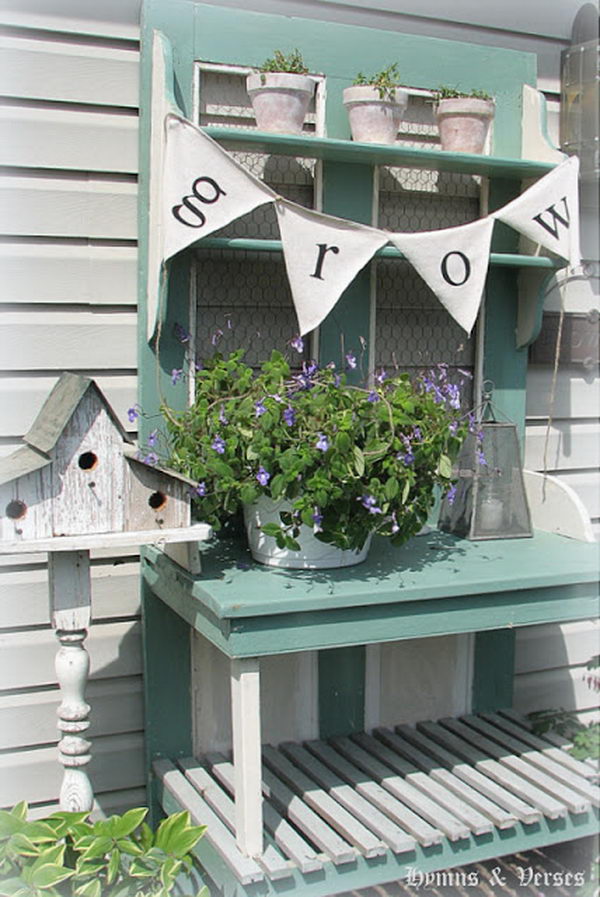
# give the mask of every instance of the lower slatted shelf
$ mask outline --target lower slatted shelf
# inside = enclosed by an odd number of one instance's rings
[[[263,747],[263,787],[264,853],[252,858],[242,855],[235,841],[233,765],[228,757],[215,754],[202,759],[157,760],[154,767],[165,812],[188,809],[195,824],[207,824],[206,834],[198,846],[198,859],[224,895],[267,895],[295,889],[303,897],[320,897],[401,879],[412,866],[424,873],[597,833],[599,796],[597,768],[575,759],[554,739],[534,735],[526,720],[509,711],[422,723],[332,739]]]

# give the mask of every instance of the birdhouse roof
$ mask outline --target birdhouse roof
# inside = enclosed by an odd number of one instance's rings
[[[162,467],[158,465],[150,465],[146,463],[138,455],[137,450],[128,447],[124,449],[126,460],[134,465],[141,465],[156,471],[156,472],[172,478],[179,481],[192,488],[197,485],[197,480],[192,479],[170,468]]]
[[[25,445],[20,447],[9,456],[0,459],[0,486],[40,469],[44,467],[50,463],[50,458],[28,445]]]

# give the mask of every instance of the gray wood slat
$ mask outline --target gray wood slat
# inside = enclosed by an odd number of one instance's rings
[[[477,811],[494,825],[501,829],[513,827],[516,822],[516,817],[499,806],[445,768],[423,751],[396,733],[384,728],[377,728],[374,733],[381,740],[413,762],[432,779],[444,785],[450,793],[455,795]]]
[[[194,757],[178,760],[178,764],[186,777],[222,820],[235,836],[235,806],[233,801],[220,787],[204,767],[200,766]],[[263,854],[254,858],[272,881],[291,877],[293,872],[290,864],[274,845],[268,842],[268,836],[266,836]]]
[[[443,836],[440,830],[432,826],[411,810],[401,801],[397,799],[375,782],[371,780],[359,769],[348,761],[330,746],[322,742],[316,741],[305,742],[306,747],[319,759],[348,782],[361,794],[387,815],[403,829],[415,837],[422,846],[431,846],[440,843]]]
[[[392,770],[346,737],[338,737],[330,740],[332,745],[354,764],[370,775],[387,790],[405,803],[415,812],[427,821],[439,828],[450,840],[459,840],[469,837],[469,830],[453,816],[445,811],[440,805],[409,784],[406,780],[393,773]]]
[[[448,733],[454,739],[453,748],[468,762],[508,788],[518,796],[531,802],[550,818],[558,818],[566,815],[566,807],[537,788],[496,760],[489,757],[483,749],[475,746],[468,739],[468,732],[466,739],[459,728],[458,733],[454,727],[454,720],[446,720],[447,725],[438,725],[437,728]]]
[[[534,740],[536,744],[532,742],[532,746],[536,746],[557,762],[567,767],[577,774],[585,778],[594,780],[598,779],[600,772],[600,764],[591,757],[581,761],[573,757],[567,752],[572,746],[572,742],[557,733],[547,732],[540,736],[533,734],[532,724],[527,720],[515,712],[504,710],[494,715],[496,724],[503,726],[515,726],[527,735],[527,737]],[[518,737],[525,737],[520,733]]]
[[[490,821],[478,813],[439,783],[418,769],[401,756],[389,746],[366,734],[359,734],[351,738],[358,744],[377,758],[404,777],[409,783],[438,803],[469,828],[474,834],[484,834],[493,830],[493,826]],[[401,772],[407,768],[409,772]]]
[[[382,841],[378,838],[336,801],[314,781],[285,756],[270,745],[263,745],[262,752],[263,760],[275,775],[300,796],[305,803],[321,816],[324,820],[341,834],[343,838],[358,849],[367,857],[380,856],[386,852],[386,848]]]
[[[241,854],[231,833],[218,816],[201,797],[180,771],[168,760],[158,760],[153,765],[154,771],[165,787],[182,807],[189,811],[193,823],[197,825],[208,825],[204,836],[230,868],[241,884],[245,885],[264,880],[264,873],[254,860]]]
[[[266,799],[263,803],[263,816],[264,826],[270,833],[285,855],[289,857],[304,874],[321,870],[323,866],[321,859],[314,850],[304,839],[281,815]],[[234,792],[234,771],[232,763],[226,760],[220,754],[206,754],[206,760],[211,766],[211,770],[232,796]]]
[[[511,752],[520,760],[532,765],[548,778],[552,786],[549,790],[565,802],[571,812],[584,812],[588,810],[591,803],[600,807],[600,790],[586,779],[576,775],[538,750],[532,750],[526,743],[483,719],[473,716],[466,716],[461,718],[465,723]],[[540,779],[540,786],[545,787]]]
[[[394,853],[401,853],[413,850],[416,844],[415,839],[408,835],[373,805],[303,747],[295,743],[290,742],[280,745],[280,750],[309,775],[336,800],[390,847]]]
[[[315,812],[298,796],[293,793],[287,786],[263,764],[262,771],[263,790],[266,796],[273,801],[280,811],[290,820],[337,865],[342,865],[356,860],[356,851],[342,838]]]
[[[516,818],[527,824],[535,823],[541,819],[541,814],[539,810],[519,798],[513,793],[473,767],[464,762],[462,757],[452,751],[447,740],[442,743],[437,739],[433,738],[424,730],[417,726],[417,731],[406,725],[396,726],[396,731],[417,746],[421,748],[447,766],[454,774],[510,813],[514,814]],[[444,738],[448,734],[441,730],[441,734]]]

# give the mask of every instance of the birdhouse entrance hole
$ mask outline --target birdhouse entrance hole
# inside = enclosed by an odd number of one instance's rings
[[[148,504],[152,509],[157,511],[163,509],[167,502],[167,497],[163,492],[157,491],[151,494],[148,500]]]
[[[7,518],[14,520],[19,520],[24,518],[27,512],[27,506],[22,500],[12,500],[7,505],[5,511]]]
[[[83,470],[88,471],[95,469],[98,463],[98,457],[94,452],[88,451],[83,453],[79,456],[78,463],[79,467]]]

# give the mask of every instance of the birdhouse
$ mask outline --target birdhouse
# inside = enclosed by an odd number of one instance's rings
[[[173,471],[146,464],[137,456],[136,450],[109,404],[93,380],[65,372],[52,390],[33,425],[24,438],[25,444],[0,462],[0,544],[44,539],[184,528],[190,526],[190,480]]]

